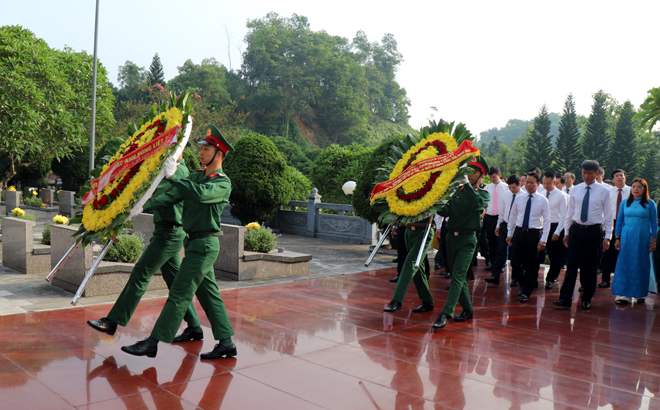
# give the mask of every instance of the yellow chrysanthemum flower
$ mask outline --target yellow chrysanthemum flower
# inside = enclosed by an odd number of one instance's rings
[[[61,224],[65,225],[68,224],[68,218],[62,215],[55,215],[57,216],[53,217],[52,221],[57,224]]]
[[[249,230],[253,228],[260,228],[260,224],[256,222],[253,222],[246,225],[246,228]]]
[[[19,216],[17,215],[23,216],[25,215],[25,211],[19,208],[15,208],[12,210],[12,214],[15,216]]]

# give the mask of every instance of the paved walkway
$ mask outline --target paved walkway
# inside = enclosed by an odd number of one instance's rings
[[[394,290],[389,280],[393,268],[222,291],[236,335],[238,357],[213,361],[200,360],[198,354],[212,349],[214,342],[204,314],[200,314],[206,340],[175,345],[160,343],[158,358],[132,357],[119,348],[147,337],[165,300],[157,297],[141,303],[130,324],[111,337],[92,330],[84,321],[106,315],[109,304],[0,316],[0,407],[6,409],[68,410],[131,409],[335,409],[339,410],[398,409],[660,409],[660,331],[656,323],[656,297],[649,297],[646,305],[616,306],[608,289],[597,291],[591,310],[554,308],[551,302],[558,298],[558,285],[550,290],[538,289],[527,304],[517,303],[516,288],[487,286],[483,279],[489,275],[479,267],[470,288],[476,310],[474,320],[461,323],[451,321],[446,329],[433,332],[430,327],[446,298],[448,281],[435,274],[430,281],[436,304],[435,312],[416,314],[410,310],[419,303],[414,290],[410,288],[399,313],[382,313]]]
[[[221,291],[231,289],[302,280],[311,278],[349,274],[367,270],[374,270],[394,266],[391,262],[395,256],[377,255],[368,269],[363,266],[369,254],[368,245],[358,245],[302,236],[283,234],[282,243],[285,249],[313,255],[309,276],[240,282],[219,280]],[[44,280],[46,275],[24,275],[0,265],[0,315],[3,315],[72,307],[70,303],[73,294],[53,286]],[[78,305],[87,306],[115,302],[117,295],[81,298]],[[167,289],[145,293],[144,299],[154,298],[167,296]],[[37,240],[41,238],[42,225],[38,225],[34,235]]]

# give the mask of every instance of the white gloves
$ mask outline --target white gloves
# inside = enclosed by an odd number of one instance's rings
[[[167,158],[164,162],[164,164],[165,176],[168,178],[174,175],[177,169],[177,162],[175,158],[171,156]]]
[[[138,204],[130,211],[129,216],[127,220],[131,220],[136,216],[142,213],[143,211],[143,206]]]

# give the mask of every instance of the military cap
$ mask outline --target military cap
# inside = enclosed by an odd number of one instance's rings
[[[474,169],[481,171],[482,175],[487,175],[489,169],[490,169],[484,157],[480,155],[472,159],[474,160],[468,163],[468,165]]]
[[[199,144],[209,145],[213,146],[217,148],[225,154],[229,151],[233,151],[234,149],[217,128],[216,126],[212,125],[208,125],[206,137],[201,141],[200,140]]]

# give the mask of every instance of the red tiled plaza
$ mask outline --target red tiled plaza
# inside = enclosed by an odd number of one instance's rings
[[[461,323],[450,321],[447,328],[433,332],[431,326],[445,301],[449,280],[433,275],[430,282],[436,303],[434,312],[412,313],[411,309],[419,304],[412,284],[401,311],[394,314],[382,313],[394,290],[388,279],[396,274],[393,268],[365,273],[222,291],[236,334],[237,358],[208,361],[198,359],[200,352],[210,351],[215,344],[203,313],[199,315],[205,332],[205,341],[172,345],[161,343],[156,359],[130,356],[119,349],[147,337],[166,299],[144,300],[127,328],[122,328],[112,337],[93,331],[85,322],[106,315],[111,304],[0,317],[0,409],[41,410],[86,409],[341,409],[660,409],[660,330],[655,325],[654,296],[641,305],[615,306],[609,289],[598,289],[591,310],[554,308],[552,301],[558,299],[558,282],[552,290],[537,289],[527,305],[517,303],[517,288],[487,286],[483,279],[489,274],[478,268],[476,280],[471,283],[476,319]]]

